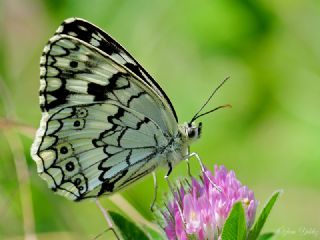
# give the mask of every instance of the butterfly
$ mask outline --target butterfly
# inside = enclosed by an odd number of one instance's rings
[[[203,114],[199,115],[200,110],[189,123],[178,124],[177,115],[168,97],[158,84],[125,49],[105,32],[94,25],[82,19],[76,18],[65,19],[44,48],[40,61],[40,106],[42,113],[42,119],[31,149],[31,155],[37,165],[37,170],[39,174],[53,191],[71,200],[79,201],[88,198],[93,198],[114,193],[150,173],[160,166],[168,167],[168,175],[178,162],[190,156],[189,148],[190,144],[201,136],[201,123],[195,125],[194,120]]]

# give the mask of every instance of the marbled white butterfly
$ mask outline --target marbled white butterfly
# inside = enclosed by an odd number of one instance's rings
[[[151,172],[159,166],[167,166],[170,174],[173,165],[184,159],[190,157],[188,146],[201,135],[201,123],[196,126],[193,122],[198,116],[199,111],[189,123],[179,124],[175,111],[169,99],[157,83],[123,47],[102,30],[87,21],[77,18],[71,18],[64,21],[44,48],[40,63],[40,105],[42,112],[42,118],[31,151],[32,156],[36,163],[38,172],[42,178],[46,180],[51,189],[71,200],[81,200],[87,198],[110,194],[132,183]]]

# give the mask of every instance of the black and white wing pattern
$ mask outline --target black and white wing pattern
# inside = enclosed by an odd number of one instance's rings
[[[137,61],[116,41],[109,35],[105,32],[99,28],[88,22],[82,19],[76,18],[72,18],[64,21],[61,25],[56,32],[56,35],[60,35],[63,34],[75,37],[97,48],[102,51],[106,54],[112,59],[119,64],[124,66],[134,73],[144,82],[154,90],[159,96],[162,100],[168,104],[177,122],[178,120],[177,115],[170,100],[166,94],[159,85]]]
[[[64,21],[55,34],[44,48],[40,63],[40,104],[42,112],[42,117],[36,137],[31,150],[31,155],[36,162],[38,171],[41,177],[46,180],[50,188],[69,199],[77,200],[111,194],[154,170],[159,165],[165,162],[165,152],[179,132],[176,114],[169,99],[160,87],[129,53],[107,34],[93,25],[81,19],[72,18]]]

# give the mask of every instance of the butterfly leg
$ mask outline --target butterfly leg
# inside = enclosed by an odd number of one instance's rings
[[[195,157],[198,161],[200,165],[202,173],[205,175],[203,176],[206,176],[209,181],[214,187],[215,188],[220,192],[222,192],[221,188],[214,183],[207,174],[207,171],[206,173],[204,165],[199,156],[197,153],[194,152],[190,154],[185,157],[188,158],[188,159],[192,157]]]
[[[101,204],[98,199],[97,197],[95,201],[95,202],[98,207],[102,213],[107,223],[109,228],[105,231],[103,232],[106,232],[110,230],[112,231],[117,239],[118,240],[120,240],[120,238],[114,228],[113,225],[112,221],[108,213],[107,212],[107,211]],[[102,235],[100,234],[93,239],[96,239]]]
[[[168,162],[168,171],[166,175],[165,174],[165,179],[167,179],[171,173],[172,171],[172,166],[171,162]]]
[[[185,158],[185,160],[187,164],[187,168],[188,174],[190,178],[192,177],[190,164],[189,159],[190,158]],[[188,152],[190,152],[190,146],[188,149]]]
[[[170,190],[173,196],[175,194],[174,190],[169,180],[169,175],[171,174],[172,170],[172,165],[169,161],[168,164],[168,168],[169,168],[167,173],[164,178],[166,179],[164,180],[166,180]],[[179,204],[179,201],[175,198],[174,198],[176,202],[178,209],[180,215],[184,226],[186,226],[186,221],[185,221],[181,207],[181,201]]]
[[[152,172],[154,183],[154,197],[152,202],[150,206],[150,209],[153,213],[154,209],[153,208],[155,204],[157,197],[158,186],[157,183],[157,178],[155,173],[154,171]]]
[[[153,211],[153,208],[155,204],[157,196],[157,192],[158,188],[156,175],[155,172],[152,172],[154,183],[154,198],[150,206],[150,210]],[[169,170],[168,171],[164,178],[165,178],[169,186],[169,187],[171,190],[172,191],[171,185],[168,178],[172,171],[172,166],[170,162],[169,161],[168,166]]]
[[[171,184],[169,180],[169,175],[171,174],[172,170],[172,165],[169,161],[168,164],[168,169],[169,167],[167,174],[164,176],[165,180],[166,180],[171,192],[172,192],[173,195],[174,193],[174,192]]]
[[[179,202],[175,197],[174,200],[175,201],[178,208],[179,213],[183,222],[183,225],[186,226],[186,221],[185,221],[181,207],[181,201]],[[165,177],[165,181],[166,180],[170,190],[173,196],[174,194],[175,196],[175,193],[171,184],[168,177],[169,174],[168,173]],[[169,167],[169,171],[170,173],[170,169]]]

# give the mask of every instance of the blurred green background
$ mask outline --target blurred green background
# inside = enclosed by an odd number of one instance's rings
[[[277,239],[320,239],[320,65],[320,1],[304,0],[281,1],[271,0],[250,1],[228,0],[177,1],[168,0],[156,1],[93,0],[89,1],[69,0],[1,0],[0,8],[0,239],[91,239],[107,228],[101,214],[93,202],[89,201],[74,203],[54,194],[47,188],[46,183],[37,176],[36,167],[29,154],[34,128],[38,128],[40,117],[38,99],[39,77],[39,59],[44,45],[65,18],[75,16],[87,19],[108,32],[126,48],[159,83],[167,93],[176,109],[181,122],[188,121],[215,87],[227,76],[232,77],[216,95],[208,108],[227,103],[232,104],[233,108],[218,111],[203,118],[203,137],[191,149],[197,152],[211,170],[214,164],[222,164],[235,171],[240,180],[254,190],[261,207],[274,190],[283,188],[284,192],[268,220],[264,231],[278,231]],[[150,176],[121,192],[124,198],[147,219],[153,221],[149,206],[153,196],[153,182]],[[158,202],[163,202],[161,195],[169,190],[162,178],[166,170],[158,170],[160,191]],[[187,175],[186,164],[182,163],[173,171],[172,179]],[[125,206],[115,206],[110,199],[105,198],[100,201],[107,208],[129,211]],[[192,171],[196,175],[199,171],[196,160],[192,160]],[[18,122],[20,127],[14,132],[12,120]],[[109,239],[110,235],[105,234],[99,239]]]

